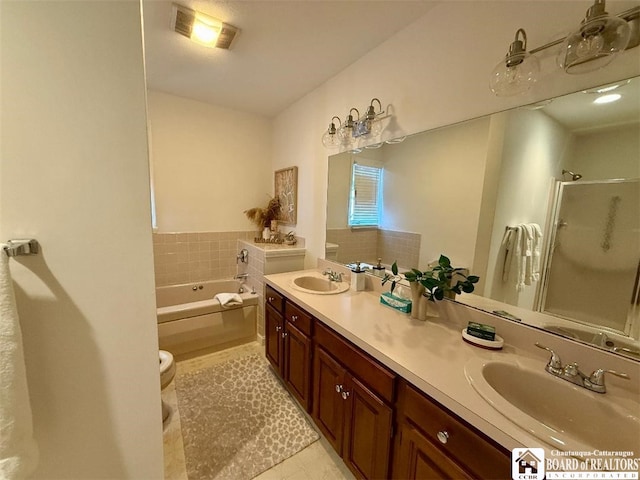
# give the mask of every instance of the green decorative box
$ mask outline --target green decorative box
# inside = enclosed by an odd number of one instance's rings
[[[410,313],[412,308],[412,301],[404,298],[398,297],[388,292],[386,292],[381,294],[380,299],[380,303],[403,313]]]

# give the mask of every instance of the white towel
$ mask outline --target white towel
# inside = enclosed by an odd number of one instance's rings
[[[227,308],[234,306],[242,305],[243,301],[240,295],[236,293],[219,293],[214,296],[214,299],[218,300],[222,307]]]
[[[9,258],[4,250],[4,245],[0,245],[0,479],[23,479],[30,475],[38,464],[38,450],[33,435],[32,413],[30,405],[23,350],[22,338],[9,266]]]
[[[542,233],[539,225],[533,223],[528,224],[521,224],[507,229],[502,241],[502,246],[505,250],[505,258],[502,278],[504,283],[508,282],[513,268],[514,272],[512,278],[515,278],[515,283],[517,291],[521,291],[528,285],[532,285],[533,281],[538,281],[540,277],[539,273],[540,265],[540,248],[542,241]]]

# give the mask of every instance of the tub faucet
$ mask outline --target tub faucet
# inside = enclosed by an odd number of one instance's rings
[[[242,273],[240,274],[236,274],[233,278],[237,280],[245,280],[245,282],[248,278],[248,273]]]
[[[551,353],[551,356],[545,368],[548,373],[559,378],[597,393],[606,393],[606,388],[604,380],[605,372],[625,379],[630,379],[627,374],[605,369],[597,369],[591,375],[587,375],[580,371],[578,364],[574,362],[563,367],[559,356],[553,350],[538,343],[535,343],[536,346]]]

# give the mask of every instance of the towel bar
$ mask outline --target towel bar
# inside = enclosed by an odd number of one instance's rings
[[[39,244],[37,240],[33,239],[17,239],[13,240],[8,240],[4,248],[5,253],[10,257],[20,256],[25,255],[31,255],[39,253]]]

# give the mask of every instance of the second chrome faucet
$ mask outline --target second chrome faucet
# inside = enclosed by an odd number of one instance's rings
[[[606,388],[604,380],[605,372],[625,379],[630,379],[627,374],[605,369],[596,369],[591,375],[587,375],[580,371],[577,363],[573,363],[563,366],[559,356],[550,348],[535,342],[536,346],[549,352],[551,356],[545,368],[546,371],[552,375],[597,393],[606,393]]]

